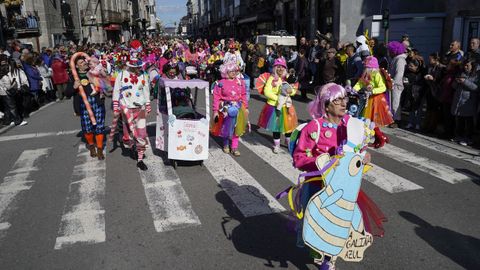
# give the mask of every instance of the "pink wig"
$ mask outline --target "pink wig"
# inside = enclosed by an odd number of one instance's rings
[[[308,104],[308,111],[310,115],[314,118],[318,118],[322,117],[326,115],[326,107],[329,103],[338,98],[346,97],[346,90],[340,85],[333,83],[329,83],[320,87],[317,91],[317,95],[315,99]]]
[[[387,46],[388,50],[391,55],[396,56],[405,53],[406,51],[405,45],[397,41],[390,41]]]
[[[222,78],[227,79],[228,77],[228,73],[231,71],[237,71],[239,70],[238,66],[235,62],[231,61],[226,63],[225,63],[220,66],[220,71]]]

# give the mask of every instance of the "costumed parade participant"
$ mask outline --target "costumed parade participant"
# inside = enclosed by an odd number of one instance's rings
[[[70,65],[74,76],[74,82],[68,84],[65,93],[67,97],[73,96],[73,98],[75,113],[80,116],[81,124],[83,135],[87,143],[87,148],[89,149],[91,157],[96,157],[102,161],[105,157],[103,152],[104,148],[105,105],[104,104],[104,98],[99,95],[91,95],[94,92],[95,82],[90,80],[88,74],[89,64],[85,58],[86,54],[82,53],[78,53],[77,55],[72,56]],[[91,111],[93,115],[90,114]]]
[[[243,135],[245,132],[248,119],[248,102],[244,80],[238,78],[237,74],[239,70],[235,62],[229,62],[222,65],[220,68],[223,79],[217,82],[215,85],[213,93],[213,121],[211,131],[214,136],[219,136],[223,138],[223,150],[226,154],[231,153],[235,156],[240,156],[240,153],[238,149],[239,137]]]
[[[133,40],[130,44],[130,59],[126,62],[127,68],[119,72],[116,79],[112,97],[114,114],[117,116],[113,118],[118,120],[118,115],[121,115],[124,122],[123,129],[123,145],[133,151],[133,139],[135,142],[137,157],[137,167],[144,171],[148,169],[143,160],[144,154],[147,144],[146,116],[151,110],[150,99],[150,90],[148,76],[142,71],[143,63],[139,58],[142,51],[142,46],[141,42],[137,40]],[[116,126],[115,119],[113,126]]]
[[[293,155],[293,166],[305,172],[299,176],[299,182],[297,186],[288,188],[276,197],[280,198],[287,194],[291,208],[295,211],[299,221],[297,228],[299,238],[297,242],[298,247],[308,246],[315,263],[319,265],[319,269],[335,269],[335,262],[338,257],[346,261],[360,261],[366,248],[372,244],[372,235],[383,236],[382,222],[386,221],[384,215],[371,199],[360,189],[362,173],[369,168],[370,156],[365,150],[369,144],[377,148],[383,146],[387,140],[386,136],[369,120],[361,120],[348,115],[346,108],[348,100],[346,90],[341,86],[333,83],[329,83],[321,87],[314,101],[310,103],[308,108],[313,120],[308,123],[298,127],[292,135],[292,140],[289,149]],[[293,195],[294,190],[298,190],[294,199]]]
[[[385,82],[379,67],[378,60],[372,56],[368,56],[364,62],[364,69],[363,73],[356,84],[354,85],[354,89],[367,97],[366,103],[364,108],[358,108],[361,116],[374,122],[377,126],[381,127],[389,125],[394,122],[392,114],[390,110],[389,104],[387,101],[385,93],[387,89]]]
[[[282,91],[282,84],[287,80],[286,61],[282,58],[277,58],[274,63],[273,72],[266,81],[263,90],[263,94],[267,97],[267,101],[260,114],[258,122],[258,126],[267,130],[273,132],[273,139],[274,143],[273,148],[273,153],[279,153],[280,149],[280,140],[281,134],[284,134],[286,138],[286,144],[288,145],[290,141],[289,138],[291,133],[298,124],[297,116],[293,104],[289,103],[285,103],[280,110],[277,109],[277,105]],[[288,95],[293,96],[296,94],[296,87],[291,87],[286,90]]]

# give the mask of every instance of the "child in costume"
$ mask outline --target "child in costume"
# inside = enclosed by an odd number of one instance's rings
[[[87,74],[88,78],[93,84],[93,90],[91,95],[95,95],[99,93],[104,94],[110,93],[112,89],[110,79],[105,68],[99,59],[92,55],[89,62],[89,70]]]
[[[244,80],[238,78],[237,75],[239,69],[235,62],[229,62],[222,65],[220,69],[223,79],[216,83],[213,93],[213,122],[211,130],[213,135],[222,137],[224,141],[223,150],[226,154],[231,153],[235,156],[240,156],[238,145],[239,137],[245,133],[248,117],[248,102],[246,94],[246,89]],[[229,147],[229,140],[231,140],[231,144]]]
[[[312,205],[310,200],[314,197],[322,197],[324,203],[318,210],[321,214],[332,210],[328,208],[332,205],[326,202],[330,197],[333,206],[341,204],[347,209],[351,209],[352,219],[344,222],[344,215],[339,215],[342,217],[340,223],[345,224],[351,222],[346,228],[352,229],[351,225],[358,233],[358,228],[362,228],[358,214],[362,217],[365,230],[369,233],[382,236],[383,232],[382,223],[385,219],[382,212],[378,208],[359,188],[360,179],[358,173],[361,168],[370,162],[370,155],[364,152],[366,144],[370,143],[372,134],[375,138],[374,147],[381,147],[389,140],[377,127],[373,129],[373,124],[368,120],[363,121],[352,117],[345,112],[348,100],[347,93],[343,87],[334,83],[330,83],[321,87],[317,92],[317,97],[309,104],[308,109],[313,119],[302,128],[293,151],[293,166],[308,173],[304,173],[305,181],[301,185],[298,201],[302,210],[299,218],[303,218],[303,211],[305,210],[305,218],[311,218],[310,212]],[[315,231],[313,237],[320,237],[325,245],[315,245],[310,242],[312,238],[310,220],[305,220],[299,224],[299,246],[304,246],[304,241],[312,250],[312,255],[320,269],[334,269],[335,259],[342,256],[339,250],[345,250],[345,239],[338,237],[330,237],[328,229],[323,226],[327,221],[318,225],[325,231]],[[353,199],[347,200],[341,199],[348,195],[348,187],[341,194],[332,190],[344,185],[354,174],[357,178],[358,197],[353,193]],[[341,169],[346,166],[350,174],[335,179],[336,169]],[[333,252],[328,248],[333,241],[336,245],[337,252]],[[361,141],[352,142],[352,137],[361,138]],[[343,197],[333,199],[332,193]],[[348,186],[355,184],[348,182]],[[352,205],[359,205],[354,209]],[[332,219],[339,221],[338,217]],[[333,178],[328,179],[333,173]],[[358,222],[353,221],[356,217]]]
[[[378,126],[381,127],[392,124],[394,122],[392,112],[391,114],[390,107],[385,96],[386,86],[385,81],[379,69],[378,60],[372,56],[368,56],[364,62],[364,71],[357,83],[353,87],[357,92],[361,91],[367,93],[368,99],[365,107],[361,113],[361,116],[371,120]]]
[[[278,103],[283,101],[280,99],[282,88],[282,84],[287,80],[286,61],[282,58],[277,58],[274,63],[273,72],[266,82],[263,91],[264,95],[267,97],[267,101],[260,114],[258,122],[258,126],[273,132],[274,145],[273,150],[274,153],[279,153],[280,149],[280,138],[281,134],[285,134],[286,140],[286,144],[288,145],[291,132],[295,129],[298,124],[296,113],[293,104],[286,103],[281,106],[277,107]],[[293,97],[296,93],[296,87],[285,88],[288,95]]]

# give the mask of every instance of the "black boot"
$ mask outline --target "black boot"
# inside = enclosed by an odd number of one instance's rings
[[[148,168],[144,162],[142,161],[144,160],[141,160],[137,162],[137,166],[140,170],[144,171],[148,170]]]

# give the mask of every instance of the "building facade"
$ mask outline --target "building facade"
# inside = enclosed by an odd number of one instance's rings
[[[156,30],[156,0],[34,0],[10,1],[4,0],[0,6],[0,10],[2,18],[2,34],[0,38],[0,43],[5,44],[7,39],[19,39],[23,42],[31,45],[38,50],[42,47],[49,47],[71,41],[85,43],[103,43],[109,41],[120,42],[127,41],[133,37],[141,37],[149,34]]]
[[[331,33],[335,42],[352,42],[359,35],[368,29],[370,34],[382,41],[385,37],[385,33],[381,26],[380,22],[375,20],[387,8],[390,12],[390,19],[389,40],[400,39],[403,34],[409,34],[413,42],[427,54],[429,50],[445,51],[453,38],[461,41],[465,50],[469,39],[480,35],[480,0],[405,0],[401,1],[391,0],[240,0],[189,0],[187,4],[189,23],[189,35],[196,37],[209,37],[215,39],[233,37],[240,39],[250,39],[255,35],[268,33],[279,30],[285,30],[289,33],[301,37],[314,38],[317,30],[324,34]],[[432,42],[438,45],[431,47]]]

